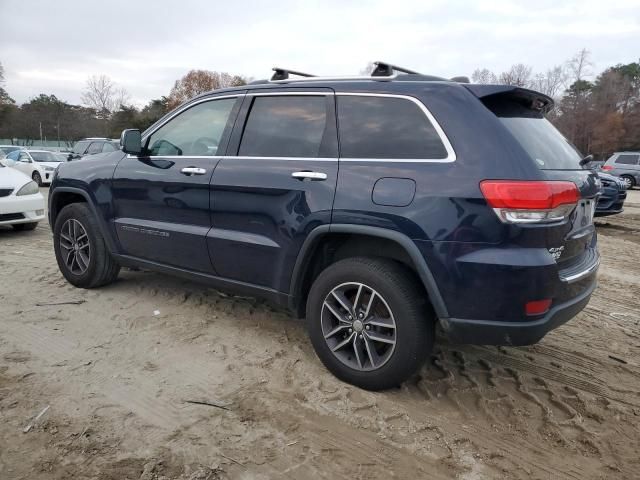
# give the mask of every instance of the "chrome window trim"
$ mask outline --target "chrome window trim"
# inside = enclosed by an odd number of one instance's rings
[[[225,156],[221,159],[232,159],[255,160],[267,160],[290,161],[304,161],[335,162],[339,161],[339,157],[271,157],[249,156]]]
[[[417,98],[412,96],[400,94],[345,92],[336,92],[336,96],[361,96],[368,97],[397,98],[404,99],[412,102],[417,105],[434,128],[444,146],[447,153],[447,157],[439,159],[409,159],[387,158],[348,158],[340,157],[340,162],[376,162],[399,163],[451,163],[457,160],[457,156],[445,132],[432,114],[424,104]]]
[[[169,117],[142,138],[142,143],[146,142],[147,138],[178,115],[188,109],[201,103],[222,99],[235,98],[246,96],[256,97],[261,96],[282,96],[299,95],[316,96],[357,96],[391,98],[398,98],[410,101],[417,105],[434,128],[444,146],[448,156],[442,159],[409,159],[387,158],[355,158],[333,157],[324,158],[312,157],[274,157],[217,155],[213,156],[162,156],[148,157],[153,159],[165,158],[169,159],[176,158],[204,158],[233,159],[263,160],[306,161],[319,161],[323,162],[332,161],[365,163],[451,163],[457,160],[456,154],[445,132],[427,107],[417,98],[409,95],[381,93],[357,92],[309,91],[291,92],[293,91],[255,92],[249,91],[241,94],[225,95],[204,98],[189,104],[177,110]],[[139,156],[127,154],[127,158],[139,158]],[[285,83],[288,81],[275,81],[272,83]],[[373,77],[374,79],[391,77]],[[360,77],[365,80],[371,77]],[[308,77],[311,79],[319,77]]]

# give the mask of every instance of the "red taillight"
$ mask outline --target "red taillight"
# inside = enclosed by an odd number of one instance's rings
[[[580,193],[575,183],[564,181],[520,181],[498,180],[485,180],[480,183],[481,190],[489,205],[495,208],[518,209],[530,210],[553,209],[561,205],[577,203],[580,198]]]
[[[527,181],[505,180],[483,180],[480,184],[480,188],[487,202],[492,208],[502,222],[507,223],[548,223],[562,221],[572,212],[580,198],[580,192],[574,183],[566,181]]]
[[[542,300],[530,301],[525,304],[525,312],[527,316],[540,315],[546,313],[549,309],[551,305],[552,301],[551,299],[544,299]]]
[[[600,170],[607,171],[613,170],[613,166],[609,165],[603,165]]]

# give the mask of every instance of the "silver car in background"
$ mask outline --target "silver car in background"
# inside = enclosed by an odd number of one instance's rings
[[[621,178],[624,182],[627,188],[630,189],[640,184],[640,152],[616,152],[609,158],[601,168],[604,172]]]

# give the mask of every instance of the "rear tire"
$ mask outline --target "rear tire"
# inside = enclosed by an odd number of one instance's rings
[[[43,185],[41,176],[40,175],[37,171],[32,174],[32,178],[35,183],[40,187]]]
[[[74,203],[64,207],[56,218],[54,229],[54,248],[57,262],[60,270],[67,281],[77,287],[84,288],[94,288],[106,285],[113,282],[117,278],[120,268],[109,252],[96,220],[88,206],[83,203]]]
[[[621,177],[620,177],[625,183],[627,185],[627,189],[630,190],[636,185],[635,179],[633,176],[629,175],[621,175]]]
[[[307,321],[310,338],[316,352],[323,364],[339,379],[367,390],[381,390],[398,386],[418,370],[432,350],[434,337],[434,318],[425,293],[409,269],[391,260],[363,257],[354,257],[337,262],[322,271],[311,287],[307,304]],[[374,298],[369,309],[368,304]]]
[[[17,231],[29,231],[33,230],[37,227],[38,223],[39,222],[30,222],[32,223],[28,223],[16,224],[12,225],[13,229]]]

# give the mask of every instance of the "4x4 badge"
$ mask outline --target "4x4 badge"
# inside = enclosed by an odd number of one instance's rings
[[[562,253],[564,250],[564,246],[559,246],[561,247],[557,247],[549,248],[548,250],[556,262],[557,262],[560,257],[561,257]]]

